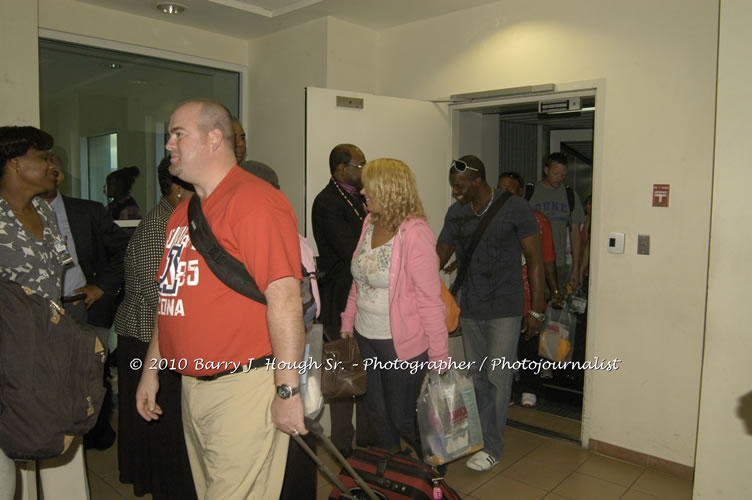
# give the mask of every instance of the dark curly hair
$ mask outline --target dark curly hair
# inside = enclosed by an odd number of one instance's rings
[[[0,128],[0,178],[4,177],[5,165],[12,159],[26,154],[30,148],[34,148],[41,151],[46,151],[52,148],[54,141],[53,137],[49,134],[41,130],[31,126],[4,126]]]
[[[129,167],[116,170],[108,175],[106,179],[109,185],[112,179],[119,189],[121,194],[128,193],[134,185],[136,177],[141,173],[137,166],[131,166]]]
[[[330,153],[329,160],[330,171],[333,176],[338,165],[343,163],[348,164],[352,159],[351,151],[358,148],[351,144],[341,144],[334,147]]]
[[[169,195],[172,184],[176,184],[192,192],[195,191],[193,185],[184,181],[169,173],[170,159],[168,154],[160,163],[157,169],[158,181],[162,195],[164,196]]]

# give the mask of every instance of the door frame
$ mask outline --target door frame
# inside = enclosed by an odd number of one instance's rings
[[[507,97],[490,97],[469,102],[449,103],[451,135],[451,158],[456,158],[460,149],[460,120],[459,113],[467,111],[479,111],[487,108],[539,101],[548,98],[562,98],[584,96],[595,96],[596,102],[594,114],[593,139],[593,206],[601,207],[601,194],[603,190],[604,175],[601,169],[596,176],[596,166],[603,165],[606,100],[606,79],[554,84],[554,90]],[[584,379],[580,441],[583,447],[588,448],[591,431],[590,426],[592,419],[593,370],[586,370]],[[601,241],[602,227],[602,210],[593,211],[591,226],[591,239],[596,242]],[[598,309],[598,297],[597,282],[590,282],[588,314],[587,318],[588,324],[592,324],[591,317],[592,311]],[[597,354],[596,349],[595,335],[587,335],[585,360],[590,359]],[[597,276],[600,263],[597,252],[591,252],[590,273]]]

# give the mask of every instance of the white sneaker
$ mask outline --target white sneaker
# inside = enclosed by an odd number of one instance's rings
[[[537,402],[537,398],[535,394],[529,393],[522,393],[521,400],[521,405],[524,407],[531,408],[535,407]]]
[[[467,460],[466,465],[469,468],[476,471],[487,471],[494,467],[494,466],[498,464],[498,460],[484,451],[481,450],[475,454],[469,459]]]

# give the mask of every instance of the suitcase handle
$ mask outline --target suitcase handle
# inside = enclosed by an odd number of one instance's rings
[[[322,439],[323,433],[323,428],[320,423],[308,417],[305,417],[304,420],[305,427],[315,436],[319,439]]]
[[[354,469],[324,433],[322,426],[318,422],[306,417],[304,421],[307,429],[324,444],[327,449],[344,467],[350,475],[370,500],[379,500],[379,498]],[[316,464],[319,468],[345,496],[345,498],[353,498],[338,477],[328,469],[311,449],[303,440],[299,434],[291,435],[301,447]]]

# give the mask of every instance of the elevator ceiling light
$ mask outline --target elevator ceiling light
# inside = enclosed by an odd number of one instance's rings
[[[156,6],[157,9],[166,14],[174,15],[181,14],[186,8],[182,5],[174,3],[161,3]]]

